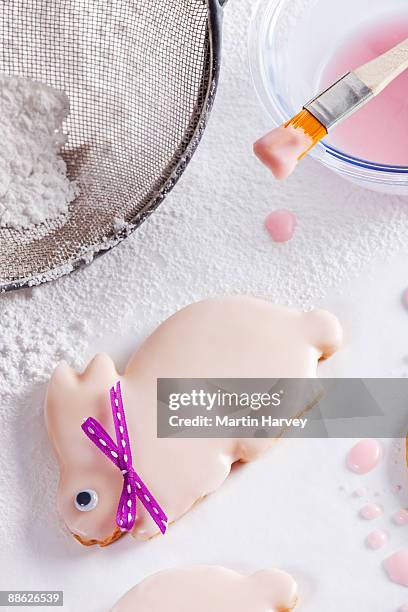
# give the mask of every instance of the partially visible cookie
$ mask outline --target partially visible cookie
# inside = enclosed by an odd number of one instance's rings
[[[298,599],[296,583],[291,576],[279,570],[265,570],[248,577],[223,567],[200,566],[186,569],[173,569],[161,572],[146,579],[129,591],[114,607],[111,612],[183,612],[287,612],[294,609]]]

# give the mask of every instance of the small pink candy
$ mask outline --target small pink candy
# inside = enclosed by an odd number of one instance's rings
[[[381,459],[382,453],[382,449],[378,441],[373,439],[363,439],[353,446],[347,456],[347,465],[350,470],[358,474],[366,474],[375,468]]]
[[[268,215],[265,221],[265,226],[274,241],[280,243],[286,242],[292,239],[297,223],[297,218],[290,210],[280,209],[282,210],[277,210]]]
[[[381,516],[382,512],[382,508],[376,504],[368,504],[364,506],[363,506],[360,511],[360,516],[366,520],[373,520]]]
[[[373,550],[377,550],[383,547],[387,540],[387,535],[383,531],[379,530],[375,530],[367,536],[366,541],[367,546]]]
[[[403,586],[408,586],[408,549],[397,552],[393,555],[384,561],[384,567],[391,581],[392,581]]]
[[[393,519],[394,523],[401,526],[408,525],[408,510],[404,509],[401,509],[393,515]]]

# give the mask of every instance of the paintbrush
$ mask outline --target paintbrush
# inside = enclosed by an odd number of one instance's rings
[[[353,71],[350,71],[304,106],[302,111],[284,125],[266,135],[253,146],[256,154],[273,172],[277,178],[286,178],[293,170],[299,160],[335,127],[352,115],[381,92],[402,73],[408,68],[408,38],[401,43],[385,53]]]

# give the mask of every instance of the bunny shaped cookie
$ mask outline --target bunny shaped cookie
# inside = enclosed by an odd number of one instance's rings
[[[254,378],[315,377],[319,360],[327,358],[338,349],[341,343],[341,329],[336,317],[324,311],[301,312],[273,305],[266,301],[248,297],[228,297],[207,300],[186,307],[161,324],[132,357],[123,375],[118,373],[112,360],[105,354],[97,355],[82,374],[77,374],[64,362],[56,368],[49,385],[45,410],[47,429],[61,469],[58,493],[58,509],[71,533],[83,544],[108,545],[123,534],[114,521],[123,483],[121,471],[103,456],[81,431],[81,424],[91,415],[114,437],[111,410],[109,403],[109,389],[120,379],[133,457],[133,465],[167,514],[170,523],[182,516],[199,500],[220,487],[228,475],[234,462],[249,462],[261,456],[274,442],[270,439],[158,439],[156,434],[157,420],[157,378]],[[132,535],[140,539],[148,539],[160,531],[140,503]]]

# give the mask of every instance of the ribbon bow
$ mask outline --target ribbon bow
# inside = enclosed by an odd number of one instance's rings
[[[167,529],[168,518],[155,499],[132,466],[132,456],[121,392],[120,381],[116,386],[111,388],[110,397],[113,419],[116,435],[116,444],[97,420],[91,417],[87,418],[82,425],[82,429],[89,439],[120,469],[124,479],[123,487],[116,516],[116,523],[122,531],[131,531],[135,523],[136,517],[136,502],[138,498],[154,520],[163,535]]]

